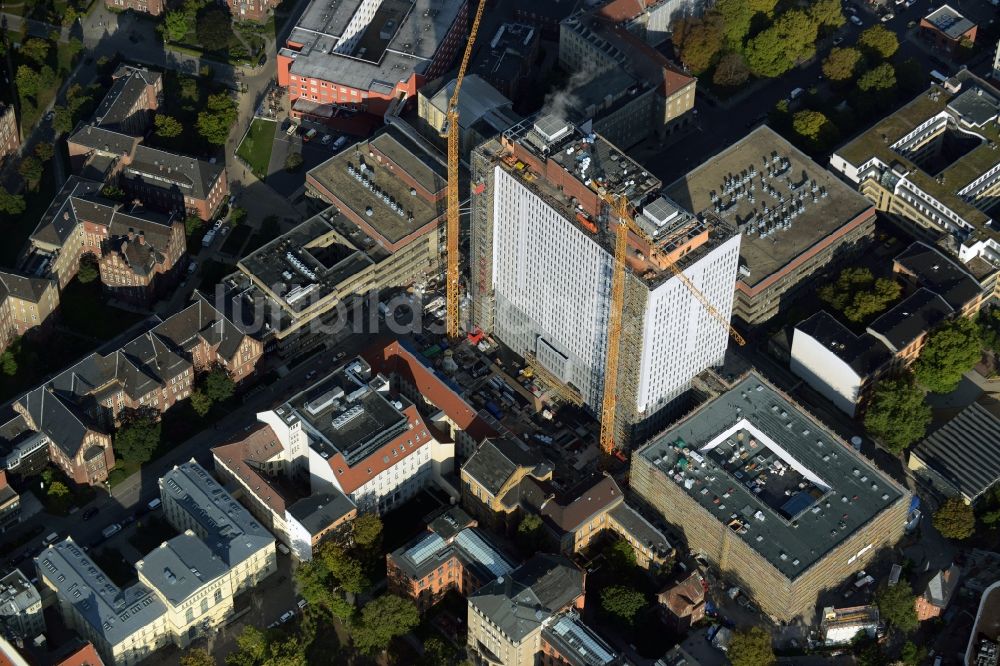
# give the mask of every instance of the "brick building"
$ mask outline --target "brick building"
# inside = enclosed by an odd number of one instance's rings
[[[488,583],[508,574],[513,568],[512,560],[493,542],[488,533],[477,528],[475,520],[459,508],[453,507],[433,520],[427,527],[428,531],[386,556],[388,588],[391,593],[410,598],[415,602],[422,613],[426,611],[451,590],[463,596],[468,596]]]
[[[450,68],[456,54],[464,46],[468,29],[468,0],[343,0],[332,11],[325,0],[313,0],[302,14],[277,56],[278,83],[288,91],[292,117],[309,119],[320,123],[335,123],[339,114],[351,115],[358,112],[380,117],[414,97],[423,84],[442,75]]]
[[[184,263],[180,261],[186,254],[185,224],[175,216],[166,217],[147,213],[142,217],[118,214],[113,216],[107,231],[107,236],[101,243],[99,265],[101,281],[106,293],[115,298],[141,306],[149,306],[162,294],[166,294],[166,288],[176,283]]]
[[[20,497],[18,493],[9,485],[5,468],[0,470],[0,534],[6,531],[19,523],[21,512]]]
[[[0,103],[0,166],[10,157],[17,154],[20,148],[21,143],[20,138],[20,132],[14,107],[10,105]]]
[[[935,9],[928,15],[920,19],[919,28],[920,36],[937,48],[953,54],[965,43],[970,45],[975,43],[978,30],[978,26],[949,5],[946,4]]]
[[[692,572],[688,577],[665,588],[656,595],[662,613],[666,620],[680,633],[684,633],[692,626],[704,618],[705,614],[707,597],[706,592],[706,586],[700,573]]]
[[[148,14],[154,16],[159,16],[164,13],[166,6],[165,0],[104,0],[105,4],[107,8],[116,12],[122,12],[130,10],[135,12]]]
[[[93,485],[104,482],[114,463],[111,433],[122,410],[149,408],[162,413],[190,395],[197,372],[217,366],[223,367],[237,384],[251,376],[262,352],[260,343],[245,333],[213,307],[199,293],[193,303],[110,354],[93,353],[16,400],[13,407],[24,419],[28,428],[46,435],[50,457],[75,483]]]
[[[162,101],[163,91],[162,74],[140,67],[123,64],[114,72],[112,85],[93,114],[94,124],[107,130],[141,137],[151,126],[154,114]]]
[[[0,271],[0,353],[16,338],[49,325],[52,317],[59,305],[59,292],[57,283],[53,279],[28,277],[8,272]]]
[[[271,15],[275,7],[279,4],[278,0],[226,0],[226,3],[235,21],[252,21],[263,22]]]

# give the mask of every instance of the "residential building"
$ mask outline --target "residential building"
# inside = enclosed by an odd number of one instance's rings
[[[576,608],[563,611],[549,620],[542,629],[541,638],[541,652],[538,663],[544,666],[614,666],[628,663],[620,657],[616,651],[592,629],[583,622]]]
[[[150,408],[162,412],[189,396],[197,373],[217,366],[225,369],[237,384],[252,376],[262,352],[262,346],[214,308],[199,293],[193,303],[111,353],[92,353],[14,401],[13,408],[22,418],[24,428],[16,427],[18,442],[24,438],[29,430],[44,435],[49,457],[76,483],[94,485],[105,481],[114,461],[110,432],[123,410]]]
[[[945,497],[961,497],[966,503],[974,504],[986,493],[994,487],[1000,475],[1000,419],[980,403],[972,403],[943,425],[932,432],[910,450],[907,466],[924,486]]]
[[[451,591],[466,596],[513,570],[512,561],[492,540],[488,533],[477,528],[475,520],[459,508],[453,507],[435,518],[427,527],[428,531],[386,556],[388,588],[394,594],[411,598],[423,613]]]
[[[186,265],[186,238],[184,221],[175,216],[169,217],[144,211],[141,216],[113,214],[106,230],[107,236],[101,243],[99,265],[102,288],[109,297],[139,306],[149,307],[162,295],[167,295],[167,285],[175,286],[180,277],[180,269]]]
[[[373,373],[371,366],[360,358],[356,358],[316,381],[275,409],[258,414],[258,419],[271,427],[281,445],[288,477],[308,477],[312,491],[332,487],[347,496],[359,511],[383,513],[409,500],[431,484],[451,489],[444,477],[452,472],[454,461],[454,442],[446,438],[436,440],[437,431],[418,410],[416,405],[400,393],[392,393],[387,377]]]
[[[766,322],[815,284],[814,280],[848,258],[862,252],[874,239],[875,207],[768,127],[761,126],[673,183],[667,190],[669,196],[685,209],[708,215],[716,215],[736,227],[742,238],[733,315],[752,327]]]
[[[314,0],[304,10],[277,55],[277,80],[288,92],[291,117],[330,123],[340,114],[364,113],[377,118],[386,114],[395,115],[423,84],[440,76],[449,69],[456,54],[465,44],[468,27],[468,4],[466,0],[394,0],[390,2],[376,2],[372,0],[346,0],[331,9],[325,0]]]
[[[902,536],[910,502],[910,493],[753,371],[735,383],[730,390],[705,403],[660,434],[632,456],[629,485],[642,501],[682,532],[689,549],[700,554],[748,593],[765,613],[778,620],[812,617],[819,592],[833,587],[868,564],[881,548],[890,547]]]
[[[512,102],[477,74],[469,74],[464,78],[458,103],[459,123],[459,146],[462,157],[467,160],[473,149],[480,144],[515,125],[523,119],[511,109]],[[446,127],[448,106],[454,90],[455,79],[447,80],[443,78],[426,86],[419,91],[417,107],[419,116],[423,122],[422,129],[424,136],[437,145],[443,147],[445,143],[444,134]]]
[[[937,248],[924,242],[918,241],[913,243],[893,259],[893,277],[902,281],[910,292],[923,287],[941,296],[957,315],[973,317],[978,313],[982,305],[993,293],[993,286],[984,289],[979,279],[970,272],[968,266],[964,265]]]
[[[607,196],[628,196],[636,210],[635,221],[643,235],[628,234],[628,260],[617,392],[616,443],[625,448],[629,440],[660,428],[670,405],[687,393],[693,376],[723,360],[729,332],[689,290],[689,284],[697,288],[724,322],[729,322],[740,243],[735,227],[713,217],[695,216],[660,192],[660,182],[600,136],[589,135],[555,117],[547,116],[519,125],[474,151],[470,254],[472,293],[471,324],[491,334],[593,411],[599,410],[603,395],[615,221],[609,220],[596,188],[602,187]],[[675,276],[673,269],[683,271],[686,282]]]
[[[93,115],[94,125],[110,132],[116,132],[139,137],[152,127],[154,113],[162,102],[163,92],[162,74],[148,70],[144,67],[124,64],[119,66],[113,75],[113,83],[103,98]],[[124,0],[128,2],[158,2],[158,0]],[[149,13],[159,14],[159,11]]]
[[[514,437],[487,438],[461,467],[462,501],[464,507],[484,525],[503,531],[511,531],[520,521],[520,488],[525,479],[534,479],[540,482],[552,479],[553,465],[536,452]]]
[[[174,467],[159,479],[159,485],[164,517],[182,535],[188,530],[207,546],[210,552],[227,570],[226,576],[235,595],[255,585],[276,571],[276,555],[275,538],[213,478],[197,462],[193,460]]]
[[[700,13],[706,4],[693,0],[659,0],[648,3],[638,3],[633,0],[611,0],[597,10],[603,18],[611,23],[621,25],[628,31],[641,37],[652,46],[657,46],[668,39],[674,21]]]
[[[12,405],[8,404],[0,408],[0,468],[4,469],[9,479],[17,479],[22,480],[40,473],[49,463],[49,440],[45,435],[32,429],[25,418],[14,409]]]
[[[1000,112],[1000,91],[964,68],[942,85],[935,83],[929,89],[840,148],[831,156],[830,167],[855,186],[881,211],[913,233],[948,250],[968,266],[976,257],[995,268],[1000,259],[1000,238],[990,212],[1000,187],[1000,171],[993,146],[1000,138],[997,116]]]
[[[59,305],[59,292],[58,285],[53,279],[29,277],[9,272],[0,271],[0,352],[4,349],[16,338],[31,332],[37,332],[51,323],[50,317],[54,314]]]
[[[918,621],[923,621],[939,617],[947,608],[958,589],[961,573],[961,567],[953,563],[948,568],[936,571],[927,582],[922,592],[916,597],[915,604],[916,613]]]
[[[540,39],[540,31],[531,25],[507,22],[500,24],[495,34],[490,36],[488,50],[480,54],[473,72],[507,99],[517,99],[524,94],[526,85],[530,84],[531,78],[537,67]],[[484,43],[487,35],[482,35]],[[463,81],[463,97],[465,83]]]
[[[91,642],[85,642],[77,648],[71,650],[61,659],[54,663],[54,666],[105,666],[103,661]]]
[[[868,638],[876,638],[881,632],[882,625],[880,620],[878,607],[874,605],[840,608],[828,607],[824,608],[820,625],[820,632],[824,644],[828,646],[845,645],[852,644],[862,634]]]
[[[290,548],[298,561],[309,561],[322,539],[358,515],[356,506],[332,485],[322,489],[309,489],[288,476],[289,461],[284,455],[285,450],[271,426],[260,423],[256,428],[240,439],[212,449],[216,474],[228,487],[240,491],[236,493],[252,514],[280,541]]]
[[[692,121],[697,79],[686,74],[640,36],[623,25],[619,12],[602,8],[582,10],[561,21],[559,36],[559,64],[567,71],[587,82],[571,93],[580,96],[581,107],[566,117],[581,127],[587,120],[592,121],[593,130],[615,145],[625,148],[653,138],[663,141],[682,132]],[[559,114],[558,108],[550,108],[546,112]]]
[[[978,26],[949,5],[945,4],[919,20],[919,34],[935,48],[954,54],[961,48],[971,48],[976,39]]]
[[[7,473],[5,469],[0,469],[0,535],[19,523],[21,515],[21,507],[20,496],[10,485],[7,478]]]
[[[7,159],[18,154],[21,146],[20,131],[14,107],[11,105],[0,103],[0,165],[4,164]]]
[[[118,12],[122,12],[130,10],[136,12],[149,14],[153,16],[159,16],[164,13],[166,6],[165,0],[104,0],[106,8]]]
[[[35,559],[39,581],[56,594],[60,614],[67,627],[92,644],[105,663],[114,666],[131,666],[141,661],[170,641],[165,605],[152,589],[138,582],[124,589],[116,586],[83,549],[69,537],[43,550]]]
[[[684,579],[666,587],[657,594],[657,599],[661,612],[669,624],[677,631],[683,634],[692,626],[705,617],[705,610],[707,598],[706,590],[707,586],[699,572],[693,571]]]
[[[249,21],[264,22],[272,15],[273,11],[280,3],[275,0],[227,0],[226,3],[235,21]]]
[[[0,580],[0,635],[12,640],[28,642],[46,631],[41,597],[38,591],[21,571],[15,568]]]
[[[820,311],[795,326],[792,340],[790,370],[849,416],[855,416],[873,383],[890,365],[893,355],[883,342],[870,333],[855,334],[836,318],[825,311]]]
[[[543,659],[543,629],[555,624],[560,613],[574,608],[580,610],[584,605],[584,573],[563,557],[544,554],[537,554],[499,580],[489,583],[468,597],[467,652],[475,663],[500,664],[507,666],[533,666]]]

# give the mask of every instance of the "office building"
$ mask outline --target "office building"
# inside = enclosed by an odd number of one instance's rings
[[[673,23],[677,20],[699,13],[706,5],[696,0],[658,0],[647,3],[638,3],[633,0],[611,0],[598,9],[598,13],[609,22],[622,26],[624,30],[642,37],[650,46],[657,46],[669,38]]]
[[[655,139],[663,141],[681,132],[692,120],[697,80],[682,71],[636,33],[622,27],[620,2],[603,7],[579,11],[561,21],[559,37],[559,64],[582,83],[563,95],[549,100],[550,107],[542,112],[562,114],[579,126],[590,120],[594,131],[621,148],[628,148],[642,141]],[[563,110],[558,107],[567,102],[570,108]]]
[[[937,49],[943,50],[953,55],[957,54],[961,48],[971,49],[975,42],[978,30],[978,26],[949,5],[945,4],[935,9],[919,21],[919,35]]]
[[[455,56],[465,44],[468,28],[468,2],[460,0],[343,0],[331,8],[326,0],[313,0],[302,13],[277,55],[277,81],[288,93],[292,117],[328,123],[336,121],[338,114],[362,113],[377,117],[398,113],[400,106],[415,96],[421,86],[445,73],[451,66]]]
[[[468,74],[463,81],[458,103],[459,123],[459,146],[462,157],[466,160],[476,146],[517,124],[523,119],[511,109],[512,102],[486,81],[475,74]],[[438,81],[422,88],[418,93],[418,114],[423,123],[421,129],[428,139],[443,149],[447,140],[441,135],[446,126],[448,105],[454,91],[455,79]]]
[[[869,199],[876,207],[905,227],[908,231],[944,248],[968,266],[977,258],[995,268],[1000,258],[1000,237],[994,223],[994,204],[1000,188],[1000,170],[994,148],[1000,136],[997,118],[1000,113],[1000,91],[967,70],[962,70],[943,84],[933,84],[929,89],[840,148],[831,156],[830,166]]]
[[[752,327],[767,321],[814,284],[811,278],[824,274],[840,262],[863,251],[874,238],[875,209],[871,204],[768,127],[761,126],[670,185],[667,194],[681,206],[697,213],[714,214],[736,227],[742,238],[733,315]]]
[[[488,37],[488,49],[484,48],[484,52],[480,53],[472,71],[507,99],[518,99],[524,95],[533,75],[537,71],[540,39],[540,31],[535,27],[525,24],[507,22],[501,24],[493,35],[482,35],[485,42]],[[466,80],[462,88],[464,97]]]
[[[15,641],[29,642],[46,631],[41,597],[38,591],[19,569],[15,569],[0,579],[0,635]]]
[[[532,666],[539,663],[539,653],[543,651],[543,629],[549,628],[563,611],[583,608],[585,574],[565,558],[546,554],[538,554],[503,577],[484,586],[469,597],[467,632],[467,649],[470,657],[476,662],[509,666]]]
[[[748,593],[766,614],[779,620],[812,619],[818,595],[865,567],[882,548],[892,547],[903,534],[911,495],[813,417],[755,373],[750,373],[721,395],[699,407],[659,435],[631,457],[630,486],[641,499],[684,534],[689,549],[700,554]]]
[[[374,374],[370,365],[360,358],[355,358],[326,376],[317,380],[277,408],[258,414],[258,419],[271,427],[281,445],[288,477],[307,478],[313,491],[331,486],[344,495],[361,511],[384,513],[408,501],[430,484],[450,489],[443,477],[451,472],[454,464],[454,442],[444,437],[439,442],[436,430],[418,410],[417,406],[401,393],[391,392],[389,380],[380,374]]]
[[[589,408],[599,411],[604,383],[615,224],[596,190],[628,198],[636,210],[635,221],[643,235],[629,232],[622,336],[620,350],[616,441],[625,444],[637,423],[644,430],[654,430],[665,406],[685,394],[694,375],[722,361],[728,342],[728,327],[716,320],[673,271],[677,268],[728,323],[741,241],[734,227],[713,216],[695,216],[660,191],[660,181],[605,140],[549,115],[519,125],[474,151],[471,245],[472,299],[471,325],[490,333]]]
[[[451,590],[465,597],[496,579],[506,575],[514,568],[511,558],[495,545],[488,533],[477,528],[475,520],[459,508],[454,507],[435,518],[427,527],[428,531],[386,556],[388,588],[391,593],[410,598],[416,603],[420,611],[424,612],[439,601]]]

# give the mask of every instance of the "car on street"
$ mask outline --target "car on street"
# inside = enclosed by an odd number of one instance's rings
[[[96,507],[91,507],[83,512],[81,517],[85,521],[87,521],[94,517],[100,510]]]
[[[235,194],[234,194],[229,197],[228,202],[228,206],[232,207],[236,201],[237,198]]]
[[[42,543],[45,547],[50,545],[59,539],[59,535],[57,532],[53,532],[46,536]]]
[[[843,44],[844,38],[841,36],[836,36],[832,41],[833,46],[839,46],[842,42]]]
[[[884,23],[888,22],[894,18],[895,18],[895,14],[893,12],[889,12],[882,16],[880,20]]]
[[[850,15],[850,20],[853,24],[857,26],[861,26],[863,25],[863,21],[856,15]]]
[[[300,610],[304,609],[308,604],[308,601],[304,599],[298,599],[297,601],[297,605]]]
[[[116,534],[121,531],[122,527],[119,523],[113,523],[109,525],[102,530],[102,536],[106,539],[110,538]]]
[[[295,613],[290,610],[283,613],[279,618],[279,622],[282,624],[286,623],[294,618]]]
[[[321,140],[321,144],[324,145],[328,145],[333,139],[334,138],[330,135],[328,134],[324,134]]]
[[[188,274],[192,274],[196,271],[198,266],[198,262],[195,260],[191,260],[188,265],[188,266],[187,270]]]

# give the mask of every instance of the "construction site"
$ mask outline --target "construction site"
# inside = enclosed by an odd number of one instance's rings
[[[524,358],[545,379],[564,386],[563,396],[613,420],[616,449],[668,419],[670,405],[684,396],[694,375],[720,362],[726,350],[740,242],[735,226],[712,214],[694,215],[662,193],[662,183],[622,151],[600,137],[551,115],[524,121],[473,152],[471,243],[471,322]],[[621,292],[613,290],[618,256],[621,260]],[[609,413],[603,399],[611,388],[615,397],[614,411]]]

